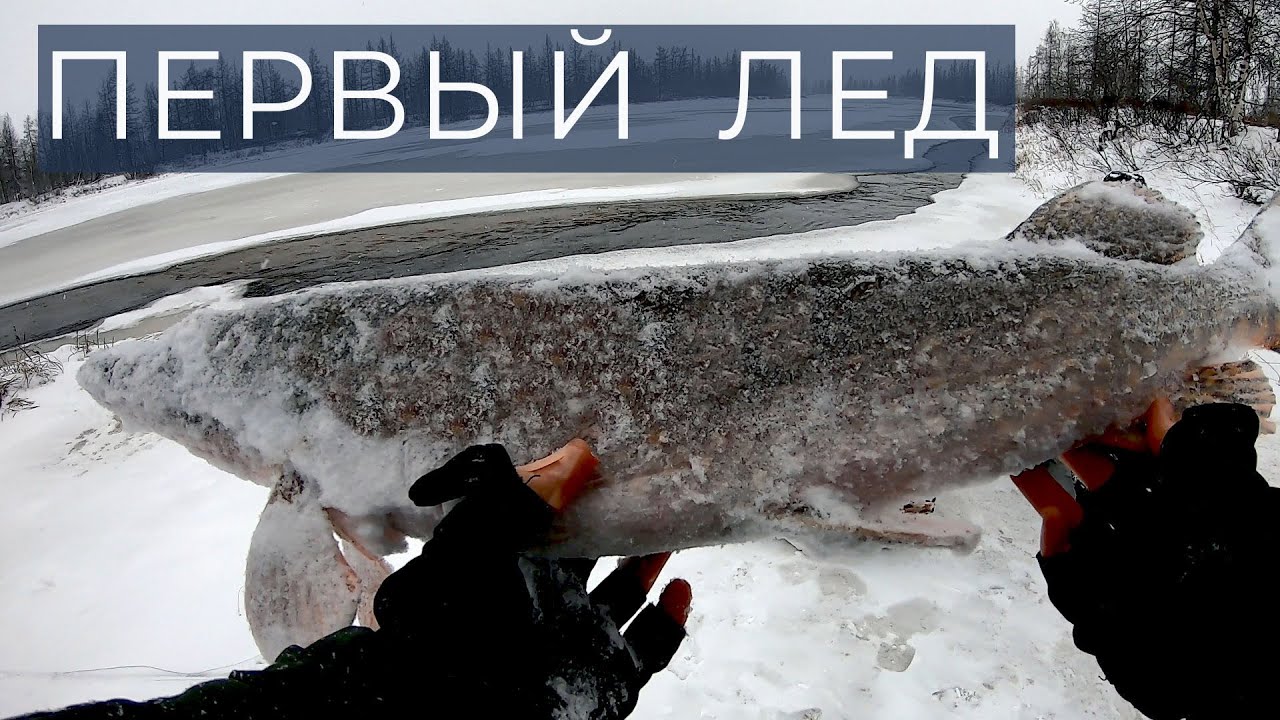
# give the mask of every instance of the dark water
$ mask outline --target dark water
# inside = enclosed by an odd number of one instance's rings
[[[920,174],[860,176],[861,186],[853,191],[800,199],[685,199],[661,202],[621,203],[513,211],[461,216],[281,241],[191,261],[151,273],[103,281],[0,307],[0,350],[90,328],[104,318],[148,305],[155,300],[196,287],[251,279],[248,296],[274,295],[329,282],[391,278],[486,267],[579,254],[634,248],[725,242],[769,235],[850,226],[898,217],[928,204],[933,194],[959,186],[961,174]]]

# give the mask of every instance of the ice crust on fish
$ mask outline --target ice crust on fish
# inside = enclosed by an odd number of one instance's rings
[[[1075,189],[1067,207],[1096,207],[1096,212],[1059,213],[989,244],[933,252],[849,254],[817,260],[727,263],[554,276],[466,273],[328,286],[196,313],[152,342],[127,343],[93,354],[78,376],[86,391],[133,426],[155,431],[245,478],[273,485],[286,467],[314,486],[321,506],[338,509],[369,529],[361,539],[377,548],[382,524],[425,538],[441,511],[409,507],[406,489],[418,476],[473,442],[503,442],[516,459],[540,458],[574,437],[586,437],[601,458],[602,482],[565,515],[548,552],[575,555],[625,554],[815,532],[860,518],[905,496],[923,496],[1030,467],[1062,452],[1075,440],[1137,415],[1157,393],[1173,393],[1195,367],[1239,357],[1271,334],[1275,318],[1268,244],[1278,236],[1276,204],[1250,228],[1257,236],[1206,267],[1189,261],[1200,233],[1189,213],[1135,185],[1095,183]],[[1120,217],[1130,218],[1122,230],[1102,226]]]
[[[1066,191],[1043,205],[1009,235],[1009,239],[1051,243],[1080,242],[1096,252],[1115,259],[1138,259],[1169,265],[1193,257],[1203,236],[1203,232],[1191,211],[1168,200],[1157,190],[1130,181],[1086,183]]]

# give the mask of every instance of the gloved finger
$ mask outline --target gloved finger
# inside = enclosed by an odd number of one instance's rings
[[[555,511],[540,496],[517,479],[504,483],[497,483],[481,491],[474,491],[448,512],[435,527],[432,539],[439,549],[441,543],[453,548],[452,553],[465,556],[479,552],[497,551],[507,552],[524,550],[543,541],[551,527]]]
[[[599,559],[592,558],[567,558],[559,561],[562,569],[578,583],[585,587],[590,575]]]
[[[1175,410],[1168,399],[1161,397],[1154,401],[1140,419],[1126,428],[1112,427],[1099,436],[1090,439],[1063,454],[1062,459],[1080,481],[1088,490],[1095,491],[1102,487],[1117,471],[1116,458],[1144,454],[1158,454],[1164,437],[1175,422]]]
[[[681,578],[671,582],[663,591],[657,605],[651,605],[642,610],[629,627],[624,636],[637,661],[641,682],[647,682],[648,678],[666,667],[678,649],[686,634],[684,627],[688,617],[692,600],[691,586]]]
[[[1257,454],[1254,445],[1259,434],[1260,422],[1255,411],[1247,405],[1222,403],[1189,408],[1163,439],[1161,455],[1161,470],[1175,485],[1187,490],[1197,488],[1208,480],[1220,478],[1242,486],[1265,487],[1265,482],[1256,473]],[[1221,496],[1228,488],[1216,488],[1212,491]]]
[[[1146,427],[1146,437],[1148,448],[1152,453],[1158,454],[1168,432],[1177,421],[1176,412],[1171,402],[1166,397],[1160,397],[1153,403],[1144,419]]]
[[[1070,449],[1061,456],[1062,461],[1088,490],[1097,490],[1110,479],[1115,472],[1116,465],[1110,456],[1111,452],[1107,446],[1095,445],[1088,445]]]
[[[470,447],[419,480],[410,491],[410,498],[420,505],[440,502],[461,494],[465,498],[441,520],[434,532],[432,540],[472,546],[470,552],[484,550],[505,552],[523,550],[545,539],[555,513],[577,497],[595,474],[598,462],[584,441],[574,440],[550,457],[516,469],[504,447],[495,444]]]
[[[622,626],[640,609],[672,553],[660,553],[641,557],[627,558],[595,588],[589,593],[592,603],[603,609],[615,625]]]
[[[469,446],[444,464],[420,477],[409,489],[409,498],[417,506],[424,507],[437,505],[472,494],[479,488],[497,482],[522,482],[505,448],[498,444]]]
[[[1165,397],[1158,397],[1141,417],[1128,427],[1111,427],[1101,435],[1086,442],[1086,444],[1096,444],[1133,452],[1142,452],[1158,454],[1162,440],[1169,429],[1176,421],[1176,411],[1171,402]]]
[[[1045,463],[1012,477],[1014,484],[1042,518],[1041,553],[1047,557],[1067,552],[1069,548],[1069,532],[1083,521],[1082,509],[1073,496],[1052,472],[1052,463]]]
[[[1079,509],[1069,516],[1062,508],[1056,507],[1045,508],[1041,514],[1042,518],[1041,547],[1040,553],[1044,557],[1048,557],[1070,551],[1070,533],[1079,523]]]

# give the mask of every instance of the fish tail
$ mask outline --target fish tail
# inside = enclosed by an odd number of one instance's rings
[[[1254,255],[1255,261],[1268,268],[1280,266],[1280,238],[1280,192],[1277,192],[1255,217],[1229,251],[1237,247]]]
[[[1276,433],[1276,424],[1269,419],[1276,404],[1276,396],[1270,381],[1260,365],[1252,360],[1242,360],[1198,369],[1191,372],[1182,386],[1170,395],[1170,399],[1178,416],[1193,406],[1211,403],[1236,403],[1251,406],[1259,416],[1262,432],[1268,434]]]
[[[1280,350],[1280,193],[1277,193],[1261,210],[1237,240],[1226,249],[1220,262],[1237,267],[1247,267],[1253,270],[1260,270],[1267,296],[1267,308],[1263,317],[1264,335],[1261,346],[1271,350]]]

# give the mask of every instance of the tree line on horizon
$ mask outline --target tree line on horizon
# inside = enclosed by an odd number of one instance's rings
[[[1138,117],[1175,126],[1199,123],[1204,131],[1221,139],[1238,135],[1248,123],[1280,128],[1280,4],[1273,0],[1076,0],[1083,10],[1079,22],[1071,27],[1051,22],[1021,77],[1020,96],[1024,107],[1055,107],[1108,121],[1121,109],[1138,113]]]
[[[976,98],[976,65],[969,61],[942,61],[935,70],[934,91],[935,99],[959,102],[973,102]],[[843,90],[886,90],[890,97],[924,98],[925,80],[925,70],[918,68],[911,68],[901,73],[875,78],[848,76],[843,81]],[[985,70],[987,103],[991,105],[1014,105],[1017,99],[1017,71],[1014,65],[1001,62],[989,62]],[[811,92],[830,93],[833,89],[831,80],[825,80],[809,85]]]

